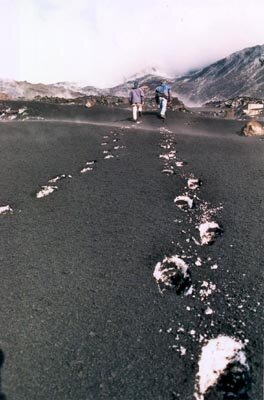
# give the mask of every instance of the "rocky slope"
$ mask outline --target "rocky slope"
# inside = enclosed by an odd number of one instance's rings
[[[207,67],[188,75],[179,78],[175,80],[172,86],[173,91],[186,102],[203,103],[207,101],[226,99],[238,96],[248,96],[260,98],[264,98],[264,67],[259,60],[264,52],[264,45],[249,48],[236,52],[225,58]]]

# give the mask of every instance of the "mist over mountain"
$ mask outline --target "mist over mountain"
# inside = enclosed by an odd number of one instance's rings
[[[172,89],[172,93],[187,104],[199,104],[214,100],[219,100],[241,96],[247,96],[260,98],[264,98],[264,65],[260,61],[264,54],[264,45],[258,45],[253,47],[247,48],[236,52],[225,58],[197,71],[192,71],[185,75],[174,79],[167,79]],[[52,84],[33,84],[26,81],[20,82],[12,80],[0,80],[0,99],[8,98],[13,99],[17,99],[21,98],[30,100],[38,96],[73,98],[93,95],[98,96],[102,95],[121,96],[127,96],[128,92],[136,79],[144,90],[146,96],[153,96],[156,87],[160,82],[163,77],[154,67],[150,73],[138,73],[129,78],[119,85],[109,88],[102,89],[82,83],[70,82],[59,82]]]

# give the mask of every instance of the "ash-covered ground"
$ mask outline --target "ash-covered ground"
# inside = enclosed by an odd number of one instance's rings
[[[243,122],[208,118],[191,113],[169,112],[165,124],[152,112],[146,112],[138,125],[130,121],[131,111],[124,109],[96,106],[88,110],[83,107],[31,103],[34,117],[41,116],[45,120],[35,121],[25,120],[0,123],[1,175],[0,213],[1,241],[1,289],[0,328],[1,398],[25,400],[35,399],[74,400],[116,399],[123,400],[262,399],[263,347],[263,214],[264,208],[263,161],[264,141],[260,138],[246,138],[239,135]]]

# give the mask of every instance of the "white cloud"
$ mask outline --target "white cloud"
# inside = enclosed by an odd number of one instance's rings
[[[0,12],[1,16],[0,31],[0,35],[1,39],[0,44],[0,53],[1,57],[0,70],[0,77],[7,78],[14,78],[18,75],[19,65],[19,53],[18,36],[19,38],[18,25],[19,19],[17,11],[16,4],[12,7],[10,7],[10,1],[6,0],[0,0]]]
[[[192,68],[196,68],[217,60],[243,48],[260,44],[263,39],[263,28],[262,23],[264,8],[263,0],[190,0],[106,0],[77,0],[73,2],[62,0],[14,0],[16,4],[15,11],[6,0],[0,0],[1,12],[11,33],[8,40],[1,44],[1,55],[5,54],[5,61],[0,67],[0,77],[7,77],[7,71],[12,71],[9,77],[32,81],[52,82],[65,80],[82,81],[100,86],[109,86],[120,82],[126,77],[140,70],[156,67],[169,74],[178,74]],[[13,33],[19,29],[19,35]],[[2,25],[0,32],[4,30]]]

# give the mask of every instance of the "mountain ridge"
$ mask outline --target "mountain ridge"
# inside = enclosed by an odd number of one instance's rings
[[[176,78],[172,86],[172,90],[184,101],[198,103],[203,103],[207,101],[220,100],[238,96],[264,97],[264,70],[259,59],[263,56],[264,50],[264,45],[257,45],[257,46],[245,48],[232,54],[225,58],[221,59],[210,65],[198,70],[191,74]]]
[[[239,96],[247,96],[260,98],[264,98],[264,67],[260,61],[264,53],[264,44],[245,48],[235,52],[203,68],[191,72],[173,79],[165,78],[171,86],[173,94],[188,104],[201,104],[210,101],[222,100]],[[144,88],[145,95],[150,97],[154,95],[155,88],[164,76],[151,73],[147,73],[141,77],[136,74],[124,82],[109,88],[100,89],[94,86],[83,83],[71,82],[59,82],[50,84],[36,83],[32,83],[25,81],[5,80],[0,78],[0,98],[21,99],[31,100],[38,96],[43,97],[62,97],[68,99],[83,96],[118,96],[123,97],[128,95],[128,91],[132,87],[134,80],[137,80],[140,86]],[[152,68],[151,72],[158,71]]]

